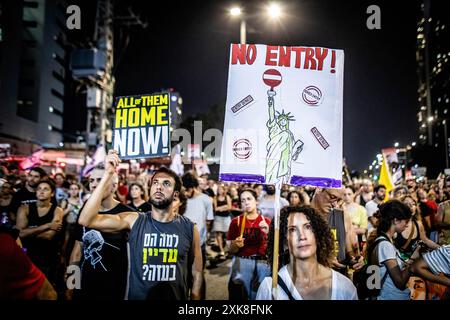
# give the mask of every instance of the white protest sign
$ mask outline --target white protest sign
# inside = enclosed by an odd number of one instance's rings
[[[282,46],[231,44],[230,59],[225,119],[220,166],[220,180],[225,181],[250,182],[273,184],[280,182],[288,184],[339,188],[342,184],[342,128],[344,51],[317,47],[286,47]]]

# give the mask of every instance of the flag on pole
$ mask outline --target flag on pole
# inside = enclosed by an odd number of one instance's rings
[[[23,160],[20,164],[20,166],[22,170],[26,170],[31,168],[39,164],[40,164],[41,159],[44,154],[45,149],[40,149],[34,152],[34,153]]]
[[[380,171],[380,176],[378,182],[379,184],[383,184],[386,188],[386,200],[389,200],[389,194],[393,187],[392,179],[390,173],[389,167],[387,162],[385,154],[384,153],[382,154],[383,158],[382,163]]]

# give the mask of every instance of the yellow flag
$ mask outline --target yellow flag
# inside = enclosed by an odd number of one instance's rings
[[[385,154],[383,152],[383,157],[379,180],[378,179],[378,184],[383,184],[386,188],[386,194],[385,201],[389,200],[389,194],[392,189],[393,189],[393,185],[388,165]]]

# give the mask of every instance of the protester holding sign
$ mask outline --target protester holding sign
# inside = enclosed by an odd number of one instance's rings
[[[152,211],[146,213],[128,212],[123,212],[116,215],[104,214],[98,214],[101,204],[103,194],[114,177],[120,160],[116,151],[110,150],[105,160],[105,171],[97,187],[94,191],[81,212],[79,221],[81,225],[102,231],[112,232],[129,231],[129,271],[126,298],[133,300],[160,299],[175,300],[186,300],[190,295],[190,299],[199,299],[202,282],[202,261],[199,235],[196,226],[188,219],[173,212],[173,201],[181,189],[181,179],[171,170],[164,167],[157,170],[151,179],[150,200]],[[189,279],[193,279],[192,286]]]
[[[280,227],[279,256],[275,257],[271,255],[274,245],[273,222],[270,229],[268,250],[270,259],[278,259],[281,268],[278,272],[278,300],[357,300],[356,288],[348,278],[330,268],[333,259],[334,249],[334,243],[330,228],[325,220],[312,208],[308,206],[290,206],[282,209],[280,215]],[[268,276],[260,285],[257,295],[257,300],[272,300],[272,279]]]
[[[241,204],[244,213],[232,219],[228,233],[227,238],[230,242],[230,253],[234,255],[232,262],[231,272],[229,284],[229,296],[230,300],[254,300],[259,285],[264,278],[271,273],[266,257],[267,237],[269,229],[270,220],[257,212],[256,204],[257,200],[256,192],[252,189],[243,189],[240,194]]]

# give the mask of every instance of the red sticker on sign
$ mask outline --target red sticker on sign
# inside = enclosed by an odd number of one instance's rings
[[[262,77],[265,84],[273,88],[281,84],[282,80],[282,76],[280,72],[274,69],[269,69],[264,72]]]

